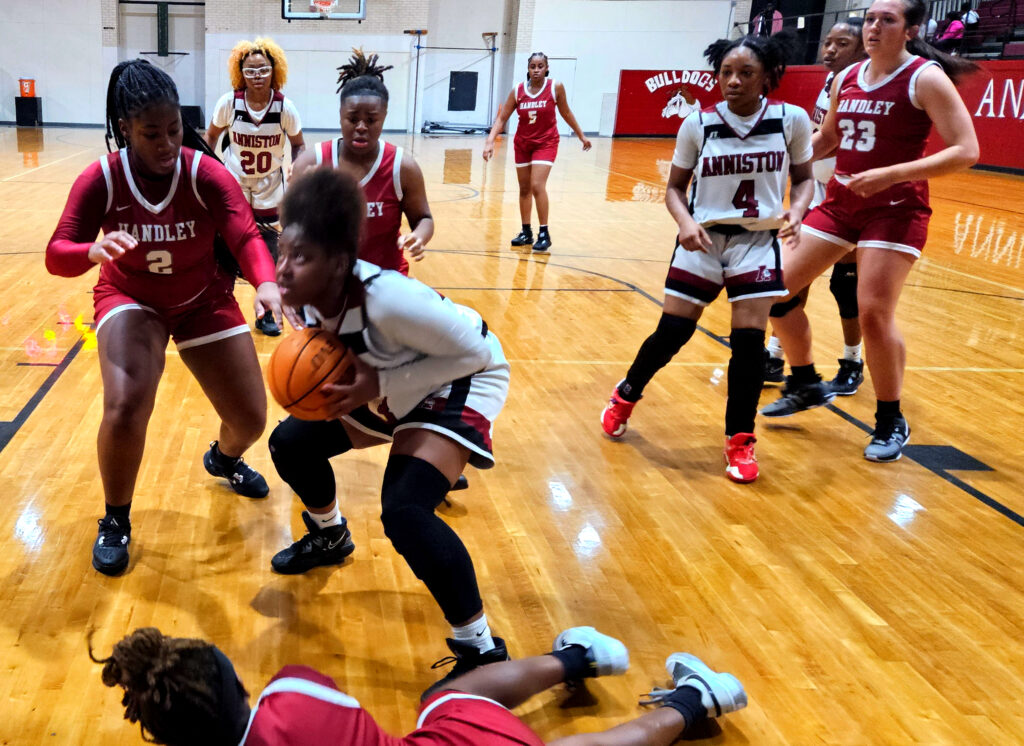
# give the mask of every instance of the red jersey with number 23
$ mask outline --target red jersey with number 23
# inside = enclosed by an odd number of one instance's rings
[[[922,157],[932,125],[931,119],[921,106],[916,95],[916,86],[920,73],[928,66],[937,63],[912,55],[904,64],[884,79],[869,86],[864,77],[871,61],[861,62],[843,71],[838,78],[838,96],[835,116],[840,142],[836,157],[835,179],[846,186],[850,176],[872,169],[916,160]],[[926,180],[899,183],[868,199],[872,202],[928,207],[928,190]]]
[[[516,89],[517,110],[519,118],[515,138],[517,144],[543,145],[559,139],[556,116],[555,80],[547,77],[539,93],[533,94],[529,93],[528,83],[520,83]]]

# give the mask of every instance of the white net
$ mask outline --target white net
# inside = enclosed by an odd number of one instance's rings
[[[330,17],[331,13],[337,6],[337,0],[310,0],[310,10],[319,14],[320,17],[325,19]]]
[[[361,20],[366,18],[366,6],[367,0],[282,0],[282,17],[288,20],[316,20],[320,19],[337,20]]]

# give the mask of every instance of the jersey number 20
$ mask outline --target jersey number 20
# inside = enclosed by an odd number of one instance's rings
[[[255,153],[252,151],[244,150],[240,152],[240,163],[245,174],[250,175],[258,173],[265,173],[270,171],[272,163],[272,154],[268,151],[262,151]]]
[[[751,179],[741,180],[733,198],[732,203],[735,208],[744,210],[741,217],[748,218],[758,217],[759,213],[758,206],[758,202],[755,196],[755,180]]]
[[[876,138],[876,129],[875,122],[870,120],[862,120],[858,122],[847,119],[843,119],[838,121],[838,126],[843,135],[839,148],[846,150],[851,150],[855,149],[862,152],[867,152],[873,149]]]

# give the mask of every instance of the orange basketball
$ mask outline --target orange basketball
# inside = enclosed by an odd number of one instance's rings
[[[305,420],[326,420],[325,399],[320,390],[323,385],[329,383],[350,383],[354,377],[352,357],[342,342],[335,334],[320,328],[306,328],[290,334],[277,346],[272,355],[267,370],[268,383],[273,397],[284,409],[297,418]]]

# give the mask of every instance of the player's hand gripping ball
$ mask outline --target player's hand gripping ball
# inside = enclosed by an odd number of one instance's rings
[[[316,421],[328,419],[325,398],[320,389],[326,384],[350,384],[354,378],[353,355],[335,334],[320,328],[306,328],[289,334],[274,350],[267,368],[267,379],[273,397],[283,408],[298,419]]]

